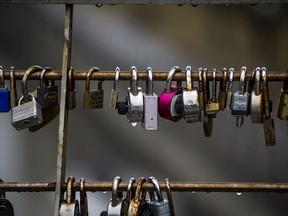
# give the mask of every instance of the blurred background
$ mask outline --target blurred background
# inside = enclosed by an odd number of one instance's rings
[[[267,5],[232,5],[228,7],[223,5],[175,6],[170,5],[132,6],[115,6],[105,5],[99,8],[93,5],[74,5],[73,41],[72,46],[72,66],[77,70],[87,70],[93,66],[112,71],[118,66],[125,72],[133,65],[143,72],[149,65],[155,71],[168,71],[172,66],[177,65],[184,69],[187,65],[191,65],[194,71],[200,67],[214,68],[233,67],[237,70],[246,65],[249,71],[259,66],[266,66],[268,70],[287,70],[288,30],[288,6],[284,4],[271,4]],[[288,182],[287,165],[288,161],[287,130],[286,122],[277,119],[279,93],[283,83],[279,82],[270,82],[270,96],[273,101],[273,113],[275,118],[276,142],[275,147],[265,147],[262,125],[252,124],[249,117],[245,118],[243,127],[237,129],[234,118],[228,110],[219,113],[214,121],[213,134],[211,138],[205,138],[201,123],[188,125],[182,120],[176,123],[159,118],[159,130],[154,132],[144,131],[139,124],[134,127],[127,123],[125,116],[120,116],[109,108],[111,88],[113,84],[110,80],[103,83],[105,94],[104,110],[82,110],[84,82],[76,80],[77,98],[77,108],[69,113],[67,164],[66,176],[73,175],[77,181],[83,176],[88,181],[112,181],[117,174],[126,182],[131,176],[136,178],[154,176],[161,182],[167,177],[172,181],[218,182]],[[7,71],[11,65],[21,71],[35,64],[61,71],[62,66],[63,32],[65,5],[24,5],[0,4],[0,63]],[[0,177],[5,181],[56,181],[56,161],[58,137],[58,118],[34,134],[27,130],[17,131],[11,126],[11,113],[1,113],[1,123]],[[241,216],[246,215],[283,216],[288,214],[287,194],[248,193],[180,193],[173,193],[176,215],[187,216],[226,215]],[[31,215],[53,216],[54,192],[32,193],[16,193],[12,192],[5,195],[13,203],[16,215],[26,216]],[[90,215],[98,215],[106,209],[112,193],[88,193],[89,211]],[[124,99],[129,82],[122,81],[120,85],[120,100]],[[164,88],[166,82],[154,82],[154,91],[159,95]],[[36,81],[29,81],[28,86],[31,92],[40,84]],[[91,88],[96,88],[96,82],[92,82]],[[21,87],[18,80],[17,87]],[[140,82],[143,87],[146,83]]]

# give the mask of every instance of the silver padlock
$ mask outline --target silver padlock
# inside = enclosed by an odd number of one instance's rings
[[[257,67],[255,72],[254,81],[254,88],[252,91],[251,95],[251,99],[250,110],[251,110],[250,115],[252,123],[262,123],[263,121],[263,98],[261,86],[261,71],[260,67]]]
[[[81,216],[79,208],[79,204],[78,200],[75,199],[76,195],[72,188],[75,181],[75,178],[71,176],[69,176],[67,181],[67,185],[66,200],[62,200],[59,212],[59,216]]]
[[[153,92],[153,77],[152,68],[148,66],[147,71],[146,91],[146,93],[143,93],[144,111],[142,125],[142,127],[146,130],[152,131],[153,130],[158,130],[158,96],[154,93]]]
[[[14,210],[13,206],[9,200],[5,198],[5,192],[0,191],[0,216],[14,216]],[[4,180],[0,179],[0,183],[4,182],[2,181]]]
[[[149,193],[150,197],[150,202],[148,199],[147,203],[147,206],[152,215],[159,216],[171,216],[171,212],[168,200],[163,198],[162,192],[161,192],[159,184],[156,178],[152,176],[146,181],[153,184],[155,191],[156,189],[157,200],[155,197],[153,192],[151,192]]]
[[[201,120],[201,113],[199,101],[199,97],[197,88],[193,88],[192,79],[192,70],[190,66],[187,66],[186,69],[186,83],[187,87],[183,89],[182,99],[183,101],[183,116],[186,123],[191,123],[200,122]]]
[[[130,87],[128,87],[127,94],[126,93],[127,110],[126,114],[127,120],[129,123],[133,123],[142,122],[143,118],[144,109],[143,98],[142,88],[140,87],[138,87],[137,76],[137,70],[135,66],[132,66],[131,68],[132,78],[130,82]]]
[[[121,216],[123,208],[122,210],[123,201],[124,201],[122,192],[118,192],[118,187],[119,185],[122,181],[121,177],[117,176],[114,180],[113,182],[112,189],[112,198],[109,203],[108,206],[107,212],[107,216]]]
[[[29,93],[27,87],[27,82],[28,76],[32,73],[39,71],[43,70],[42,69],[41,67],[36,65],[37,66],[31,66],[25,73],[22,80],[22,90],[23,96],[19,99],[18,104],[18,106],[13,107],[11,111],[11,122],[13,126],[16,130],[20,130],[34,126],[39,124],[43,121],[42,116],[41,106],[39,104],[36,100],[33,94]]]

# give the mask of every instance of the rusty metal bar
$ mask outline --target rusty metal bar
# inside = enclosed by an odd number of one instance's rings
[[[288,183],[259,183],[255,182],[245,183],[222,183],[217,183],[213,182],[209,183],[193,182],[170,182],[171,190],[174,192],[251,192],[274,193],[288,193]],[[15,192],[51,192],[55,191],[56,182],[28,182],[24,183],[18,182],[5,182],[0,184],[0,191]],[[88,192],[98,192],[111,191],[113,182],[85,182],[85,190]],[[152,191],[154,186],[150,183],[145,183],[142,188],[142,190],[147,191]],[[125,191],[127,188],[128,182],[121,182],[118,188],[121,191]],[[73,185],[73,190],[80,191],[80,182],[75,182]],[[165,182],[159,182],[160,188],[164,191],[166,190],[166,186]],[[66,189],[66,183],[61,184],[61,190],[63,193]],[[132,190],[136,190],[136,184],[133,184]]]
[[[154,4],[171,4],[186,5],[193,4],[191,5],[200,4],[257,4],[278,3],[288,3],[288,1],[286,0],[0,0],[0,3],[18,3],[25,4],[23,3],[34,4],[93,4],[97,5],[106,4],[110,4],[127,5],[125,4],[133,5]]]
[[[63,193],[61,193],[61,185],[65,182],[66,162],[67,135],[68,119],[68,111],[66,108],[66,95],[67,85],[68,71],[70,67],[71,63],[71,57],[72,35],[73,11],[73,4],[67,4],[65,10],[64,34],[63,57],[62,73],[63,75],[61,81],[61,99],[60,103],[59,126],[58,137],[57,158],[56,181],[55,189],[54,204],[54,216],[58,216],[59,214],[60,203],[63,198]]]
[[[288,79],[288,71],[278,71],[272,70],[274,71],[267,71],[267,81],[283,81]],[[91,74],[91,80],[114,80],[115,76],[115,71],[102,71],[104,72],[99,72]],[[46,79],[61,80],[63,74],[58,69],[54,71],[45,73],[44,78]],[[166,81],[168,72],[160,71],[156,71],[158,72],[153,72],[153,80],[158,81]],[[73,77],[76,80],[86,80],[86,78],[88,71],[84,70],[74,70]],[[120,74],[120,80],[131,80],[131,73],[128,71],[122,71]],[[177,80],[186,81],[185,74],[184,72],[182,73],[178,73],[174,75],[173,80]],[[16,80],[21,80],[25,72],[24,70],[15,72],[14,76]],[[143,71],[138,71],[138,80],[146,80],[147,76],[147,73]],[[34,80],[40,80],[40,73],[34,73],[29,76],[29,79]],[[240,71],[235,71],[233,79],[236,81],[239,81],[240,75]],[[192,71],[192,80],[198,80],[198,75],[197,71]],[[222,80],[223,75],[221,71],[217,71],[216,80]],[[9,71],[4,71],[4,78],[8,80],[10,79]],[[209,72],[208,70],[207,79],[212,81],[212,70]],[[252,71],[247,71],[246,80],[251,78]]]

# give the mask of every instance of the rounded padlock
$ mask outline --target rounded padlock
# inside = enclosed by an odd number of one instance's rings
[[[142,210],[143,212],[146,203],[145,199],[146,195],[146,192],[142,192],[142,196],[140,196],[141,194],[141,190],[142,186],[146,181],[147,180],[143,177],[140,177],[138,181],[137,180],[137,184],[135,196],[131,201],[130,205],[129,206],[128,212],[128,216],[137,216],[142,215]]]
[[[109,203],[107,211],[107,216],[120,216],[122,215],[122,211],[123,199],[124,201],[122,192],[118,192],[118,187],[119,185],[122,181],[121,177],[117,176],[114,180],[113,182],[112,189],[112,198]]]
[[[81,216],[78,200],[75,199],[76,195],[72,188],[75,181],[75,178],[71,176],[69,176],[67,181],[67,185],[66,200],[62,200],[59,212],[59,216]]]
[[[175,67],[172,67],[168,74],[167,80],[166,83],[166,87],[162,92],[159,97],[158,110],[160,116],[165,119],[177,122],[178,121],[182,118],[182,87],[180,86],[173,86],[172,83],[172,79],[174,74],[178,72],[181,72],[181,69],[177,66],[173,66]]]

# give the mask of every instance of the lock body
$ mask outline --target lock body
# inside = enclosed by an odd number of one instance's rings
[[[241,116],[248,116],[250,111],[249,107],[250,101],[250,94],[247,92],[243,93],[243,94],[238,91],[233,94],[231,106],[231,113],[232,115]]]
[[[219,111],[220,110],[219,103],[215,101],[209,100],[207,104],[206,105],[206,114],[209,115],[213,115],[214,118],[216,115]]]
[[[254,89],[251,94],[250,114],[250,115],[252,123],[262,123],[263,121],[263,96],[261,92],[259,95],[256,95]]]
[[[54,86],[46,86],[38,87],[37,90],[37,101],[40,105],[42,109],[45,109],[53,107],[58,105],[58,89],[57,85],[52,85]]]
[[[154,92],[153,95],[148,95],[145,93],[143,93],[144,112],[143,116],[142,127],[146,130],[158,130],[158,97]]]
[[[126,118],[127,116],[127,121],[132,123],[135,122],[142,122],[144,110],[143,97],[142,89],[139,87],[137,87],[138,91],[138,93],[137,95],[133,95],[130,86],[127,91],[126,97],[127,107]]]
[[[9,112],[11,108],[10,101],[10,92],[7,87],[5,88],[0,88],[0,112]]]
[[[168,200],[164,199],[164,200],[160,202],[161,201],[154,200],[156,201],[149,201],[147,202],[147,206],[149,210],[151,213],[151,215],[171,216],[171,213],[169,204]]]
[[[116,110],[117,106],[118,98],[119,94],[119,90],[117,89],[112,89],[111,94],[111,100],[110,107],[112,110]]]
[[[36,101],[34,96],[32,96],[33,100],[25,103],[24,103],[12,108],[12,121],[11,119],[12,125],[17,129],[15,130],[20,130],[34,126],[39,124],[43,121],[42,117],[42,113],[40,105]],[[21,101],[21,97],[19,101],[20,102]]]
[[[288,90],[285,90],[281,89],[279,104],[278,108],[277,117],[282,120],[288,120]]]
[[[76,108],[76,89],[70,91],[69,89],[67,92],[67,99],[66,106],[68,110],[72,110]]]
[[[186,123],[191,123],[200,122],[201,120],[201,112],[199,102],[198,92],[197,89],[189,90],[184,89],[183,92],[182,98],[183,102],[183,113],[184,119]]]
[[[91,90],[85,90],[84,93],[83,108],[86,109],[99,109],[103,108],[103,102],[104,94],[104,90],[95,90],[89,91]]]
[[[79,208],[79,204],[78,200],[75,200],[75,201],[68,204],[66,201],[63,201],[61,204],[59,212],[59,216],[81,216],[80,210]]]
[[[122,198],[118,198],[117,201],[116,205],[114,206],[112,206],[112,201],[110,201],[108,207],[107,212],[107,216],[117,216],[122,215],[122,208],[123,200]]]

